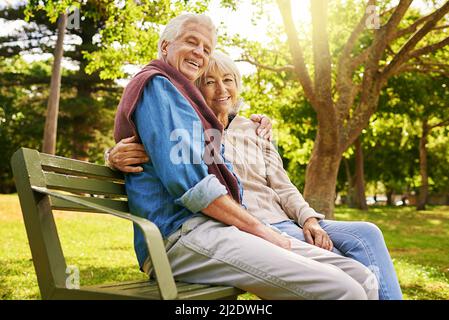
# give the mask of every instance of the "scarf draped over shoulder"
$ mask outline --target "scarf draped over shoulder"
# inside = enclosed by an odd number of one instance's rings
[[[237,179],[221,160],[220,151],[223,127],[217,118],[207,105],[203,97],[197,87],[176,69],[161,60],[153,60],[134,76],[125,89],[118,107],[115,119],[114,132],[114,139],[117,142],[124,138],[134,135],[141,141],[132,118],[132,115],[140,99],[146,84],[155,76],[161,76],[167,78],[178,90],[190,104],[198,116],[203,126],[205,139],[205,153],[202,158],[210,161],[205,161],[209,174],[214,174],[222,184],[226,187],[229,194],[240,204],[240,194]],[[217,137],[216,131],[220,133]]]

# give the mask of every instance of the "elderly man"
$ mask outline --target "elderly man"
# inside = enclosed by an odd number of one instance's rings
[[[125,90],[117,112],[114,136],[116,141],[134,135],[140,139],[151,158],[151,162],[143,164],[143,172],[126,175],[125,182],[130,208],[133,213],[153,221],[159,228],[167,244],[167,252],[175,279],[188,282],[231,285],[253,293],[264,299],[378,299],[377,286],[374,275],[360,263],[281,234],[256,219],[241,206],[242,191],[239,181],[232,171],[232,167],[223,157],[223,150],[219,133],[223,132],[223,126],[209,108],[194,83],[205,70],[216,42],[216,30],[207,16],[187,14],[179,16],[170,21],[161,36],[159,43],[159,59],[152,62],[134,77]],[[135,232],[135,248],[140,267],[149,273],[151,269],[142,235],[136,227]],[[179,137],[182,143],[183,161],[173,161],[172,152],[179,147]]]

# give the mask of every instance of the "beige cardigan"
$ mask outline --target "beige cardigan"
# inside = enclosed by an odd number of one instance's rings
[[[308,204],[296,187],[292,184],[283,167],[282,160],[272,143],[257,136],[256,131],[257,124],[243,117],[236,115],[225,132],[225,156],[233,165],[234,171],[238,176],[243,186],[243,202],[251,214],[260,220],[270,224],[292,219],[302,226],[307,219],[311,217],[323,219],[324,215],[316,213]]]

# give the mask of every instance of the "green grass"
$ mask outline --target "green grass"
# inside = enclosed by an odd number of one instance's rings
[[[79,269],[80,281],[80,286],[147,278],[139,271],[132,244],[133,238],[132,224],[114,217],[87,213],[57,212],[55,218],[67,265],[74,265]],[[3,239],[0,243],[0,299],[38,299],[40,296],[25,229],[22,218],[17,195],[0,195],[0,235]]]
[[[344,208],[337,208],[336,217],[340,220],[362,220],[374,222],[382,229],[394,262],[404,294],[405,299],[449,299],[449,207],[431,207],[428,211],[418,212],[411,208],[372,208],[367,212]],[[113,217],[92,214],[59,212],[55,214],[60,237],[68,265],[74,265],[80,269],[80,285],[88,285],[146,278],[138,269],[132,244],[132,224]],[[0,299],[39,299],[40,295],[19,205],[17,195],[0,195],[0,235],[2,240],[0,244]],[[252,294],[244,294],[239,299],[255,299]]]
[[[353,209],[341,208],[336,208],[336,219],[341,220],[358,220],[369,221],[377,224],[382,231],[394,263],[405,299],[415,300],[420,299],[449,299],[449,206],[434,206],[425,211],[416,211],[414,207],[375,207],[366,212]]]

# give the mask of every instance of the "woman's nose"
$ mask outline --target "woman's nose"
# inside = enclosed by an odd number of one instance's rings
[[[220,93],[222,93],[226,91],[226,88],[224,84],[222,83],[224,82],[218,81],[217,84],[217,91]]]

